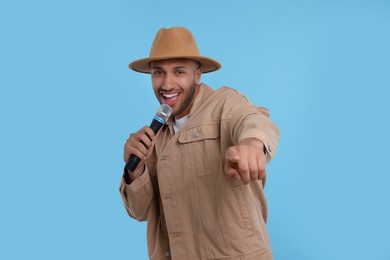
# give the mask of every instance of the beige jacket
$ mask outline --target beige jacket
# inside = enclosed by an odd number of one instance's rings
[[[269,114],[267,109],[251,105],[247,99],[235,90],[225,87],[216,91],[203,84],[190,112],[190,118],[175,135],[171,122],[163,127],[156,141],[153,156],[148,160],[145,172],[128,186],[122,177],[120,190],[126,210],[131,217],[140,221],[147,221],[147,229],[148,251],[150,259],[176,259],[180,260],[213,259],[272,259],[269,237],[265,225],[267,217],[267,205],[263,190],[264,183],[258,180],[244,186],[240,181],[225,178],[224,170],[224,153],[227,148],[238,143],[243,139],[253,137],[260,139],[267,149],[267,162],[274,156],[279,139],[278,129],[268,118]]]

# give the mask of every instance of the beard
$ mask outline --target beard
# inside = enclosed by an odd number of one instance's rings
[[[193,82],[192,86],[191,86],[188,94],[185,98],[183,102],[179,108],[178,111],[173,113],[172,116],[174,117],[180,114],[188,108],[193,102],[195,98],[196,86],[197,86],[195,82]]]
[[[184,98],[184,100],[178,109],[171,114],[171,118],[175,118],[178,115],[184,112],[188,107],[192,105],[196,96],[196,87],[198,87],[198,86],[195,81],[194,81],[190,88],[189,87],[189,91]],[[160,104],[161,104],[164,102],[161,100],[159,100]],[[162,91],[162,88],[160,88],[158,92]],[[157,97],[157,94],[156,95]]]

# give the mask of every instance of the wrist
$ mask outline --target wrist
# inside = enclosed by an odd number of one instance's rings
[[[249,145],[261,150],[264,151],[265,146],[264,145],[262,141],[256,138],[252,137],[251,138],[247,138],[240,141],[239,144],[240,145]]]
[[[145,170],[145,164],[141,163],[143,164],[139,164],[137,168],[132,172],[128,170],[125,167],[124,172],[124,179],[126,183],[128,185],[132,183],[132,182],[143,174]]]

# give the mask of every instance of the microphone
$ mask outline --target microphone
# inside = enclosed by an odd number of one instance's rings
[[[158,134],[157,133],[163,125],[165,125],[166,121],[168,120],[172,113],[172,110],[170,106],[165,104],[162,104],[158,109],[149,127],[153,130],[154,134]],[[131,154],[125,166],[125,167],[128,171],[132,172],[136,169],[138,165],[141,160],[140,158],[133,154]]]

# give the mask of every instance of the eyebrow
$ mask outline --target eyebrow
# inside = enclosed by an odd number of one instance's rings
[[[174,69],[187,69],[187,67],[183,65],[178,65],[180,66],[175,66]]]
[[[172,69],[188,69],[186,66],[182,65],[177,65],[179,66],[176,66]],[[158,66],[152,66],[151,69],[164,69],[162,67]]]

